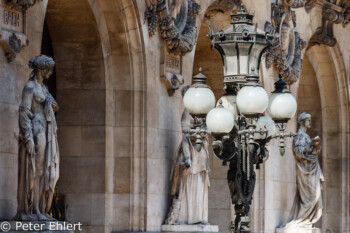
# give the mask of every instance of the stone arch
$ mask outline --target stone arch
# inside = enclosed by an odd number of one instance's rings
[[[144,44],[141,33],[137,2],[125,0],[118,1],[98,0],[88,0],[99,25],[99,32],[102,44],[106,75],[106,168],[105,172],[106,180],[106,203],[108,200],[110,207],[104,211],[109,224],[106,230],[128,230],[135,231],[146,229],[146,208],[145,204],[146,186],[146,177],[145,160],[147,136],[145,131],[146,121],[145,93],[146,81],[144,72]]]
[[[67,201],[70,207],[67,214],[69,219],[83,222],[86,230],[110,232],[114,230],[140,230],[145,229],[144,188],[142,180],[146,178],[144,166],[144,145],[138,141],[144,142],[145,135],[144,130],[145,122],[144,113],[145,107],[143,102],[145,98],[143,90],[145,84],[143,70],[143,42],[139,34],[139,22],[136,5],[133,1],[80,0],[76,1],[53,1],[48,3],[47,14],[48,19],[52,15],[53,19],[48,24],[55,51],[55,57],[57,61],[57,80],[69,63],[66,59],[64,64],[60,65],[64,57],[73,53],[68,50],[61,50],[71,38],[76,43],[78,39],[88,40],[93,43],[83,49],[78,46],[72,48],[78,51],[73,55],[85,57],[90,68],[81,75],[83,80],[100,77],[99,81],[91,86],[84,86],[79,90],[73,89],[81,94],[93,90],[98,93],[81,97],[86,103],[76,106],[81,114],[97,114],[98,122],[94,125],[87,125],[87,128],[71,134],[61,126],[60,131],[63,144],[68,143],[73,149],[82,146],[86,153],[92,153],[93,158],[82,160],[77,170],[71,168],[71,162],[66,175],[63,163],[61,180],[63,190],[78,189],[70,199],[67,195]],[[58,88],[58,101],[68,105],[74,114],[74,106],[70,105],[72,101],[67,101],[67,92],[63,96]],[[65,187],[64,182],[68,179],[75,179],[77,183],[86,180],[85,187],[78,184]],[[59,118],[67,119],[69,114],[64,109]],[[78,134],[83,141],[75,144],[73,138]],[[76,161],[85,158],[81,155],[70,158]],[[75,122],[70,121],[67,127],[76,127]],[[93,190],[84,193],[87,185]],[[71,29],[70,33],[64,34],[65,28]],[[74,29],[84,32],[76,35]],[[60,11],[64,16],[55,18]],[[98,62],[98,72],[93,69]],[[98,56],[97,61],[90,57]],[[92,152],[97,148],[99,153]],[[58,31],[53,30],[58,26]],[[79,192],[79,186],[83,191]],[[96,120],[93,116],[89,118]]]
[[[346,183],[349,179],[348,172],[349,155],[348,142],[349,138],[348,134],[349,130],[349,108],[348,89],[342,55],[337,47],[333,48],[329,48],[324,46],[314,46],[307,51],[306,56],[312,66],[315,73],[320,94],[322,118],[322,166],[326,181],[323,190],[323,198],[324,208],[322,222],[322,230],[330,229],[335,232],[341,231],[346,228],[346,216],[344,202],[348,197],[349,193]],[[304,81],[300,81],[300,84]]]
[[[48,1],[45,19],[52,43],[54,58],[56,62],[56,98],[61,110],[57,113],[58,129],[58,138],[60,150],[60,178],[58,184],[59,192],[65,195],[66,205],[66,220],[70,222],[80,222],[85,225],[85,229],[93,229],[98,225],[104,225],[104,216],[98,214],[104,211],[105,181],[105,146],[106,140],[105,133],[106,129],[105,114],[106,99],[105,92],[106,87],[104,59],[96,20],[87,0],[64,1]],[[94,205],[92,209],[89,203]]]

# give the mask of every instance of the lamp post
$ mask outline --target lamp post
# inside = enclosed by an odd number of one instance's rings
[[[234,205],[236,217],[235,222],[230,226],[233,233],[250,232],[250,221],[248,216],[255,184],[254,164],[258,170],[261,163],[265,162],[270,155],[265,145],[272,139],[277,137],[280,141],[280,154],[284,155],[284,137],[293,136],[293,133],[285,133],[285,126],[289,119],[293,117],[296,111],[296,100],[286,88],[286,83],[281,79],[275,83],[275,90],[269,98],[265,90],[259,83],[259,68],[263,53],[272,43],[274,35],[260,30],[253,23],[253,15],[247,14],[242,4],[241,9],[235,14],[231,14],[231,26],[216,33],[210,28],[208,36],[211,40],[212,47],[218,50],[222,58],[224,66],[224,85],[225,93],[220,99],[216,108],[213,108],[212,91],[193,90],[204,94],[199,98],[190,95],[184,97],[185,107],[194,118],[206,119],[207,131],[216,139],[212,144],[215,156],[224,161],[223,165],[230,164],[227,176],[232,201]],[[194,77],[194,83],[191,88],[209,88],[201,82],[201,74]],[[264,116],[266,109],[271,117]],[[275,124],[279,127],[279,131],[277,134]]]

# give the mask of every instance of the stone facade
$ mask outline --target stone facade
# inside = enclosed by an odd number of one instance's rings
[[[171,203],[169,178],[175,149],[181,139],[181,115],[183,108],[181,93],[176,89],[170,97],[167,87],[161,79],[166,45],[158,33],[150,37],[145,15],[149,0],[42,0],[26,10],[26,34],[29,44],[9,63],[4,50],[0,48],[0,220],[8,220],[15,216],[17,203],[18,133],[18,111],[22,90],[29,76],[30,70],[27,65],[30,58],[42,53],[53,56],[56,62],[55,76],[56,82],[47,85],[54,91],[61,110],[57,113],[59,145],[61,154],[59,192],[66,196],[66,221],[83,223],[84,232],[141,231],[160,231]],[[312,114],[314,123],[310,136],[320,135],[323,143],[320,161],[326,180],[323,190],[324,215],[316,225],[324,232],[350,232],[350,121],[349,116],[350,58],[350,26],[334,23],[333,32],[337,42],[334,47],[316,45],[302,51],[303,64],[299,79],[290,88],[298,103],[298,113],[306,111]],[[253,232],[272,233],[286,221],[291,208],[296,188],[295,169],[291,139],[287,139],[286,155],[280,157],[277,142],[272,141],[269,146],[270,158],[258,172],[251,214]],[[192,82],[192,75],[201,66],[217,99],[222,95],[222,62],[219,54],[210,48],[210,40],[206,38],[209,23],[215,31],[229,26],[229,12],[223,10],[213,11],[212,4],[219,2],[212,0],[195,0],[202,7],[196,18],[198,37],[194,49],[182,57],[181,75],[186,86]],[[234,217],[226,177],[227,167],[222,166],[220,161],[211,154],[210,158],[209,223],[219,225],[220,232],[229,232],[229,223]],[[296,21],[295,29],[306,43],[322,25],[322,8],[317,2],[309,14],[303,7],[295,9]],[[242,0],[248,11],[255,14],[254,21],[263,30],[266,22],[271,22],[271,1]],[[274,67],[266,69],[264,60],[261,69],[261,82],[269,94],[273,89],[273,83],[277,80],[278,70]],[[287,131],[296,131],[297,126],[295,118],[288,125]]]

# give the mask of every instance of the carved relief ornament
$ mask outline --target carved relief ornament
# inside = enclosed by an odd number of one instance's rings
[[[18,11],[24,11],[33,6],[34,6],[37,1],[38,0],[3,0],[3,3],[10,7],[10,8],[14,9]]]
[[[350,0],[344,0],[340,1],[336,4],[331,1],[325,1],[321,3],[322,9],[322,26],[318,28],[311,38],[309,42],[309,47],[322,44],[326,45],[331,47],[336,45],[336,40],[334,36],[333,29],[333,25],[343,23],[343,26],[345,26],[349,23],[350,19]]]
[[[160,77],[163,82],[164,82],[170,96],[174,94],[175,90],[178,89],[183,82],[182,73],[182,56],[192,51],[196,42],[197,38],[196,15],[197,17],[200,7],[194,0],[146,0],[147,8],[145,14],[145,19],[148,23],[149,36],[154,36],[159,26],[160,37],[164,40],[166,48],[161,52]]]
[[[159,28],[161,37],[165,42],[169,52],[178,55],[184,55],[192,51],[197,37],[196,17],[200,9],[200,5],[193,0],[145,0],[148,5],[145,15],[145,19],[148,23],[149,29],[149,35],[153,36],[157,30],[157,25]]]
[[[236,11],[239,9],[241,4],[241,0],[217,0],[208,7],[206,12],[205,15],[206,18],[209,18],[217,14],[218,13],[223,13],[229,11],[235,12]]]
[[[1,5],[0,8],[0,44],[3,49],[8,62],[14,61],[16,54],[21,52],[22,48],[28,46],[29,42],[26,35],[26,10],[30,7],[34,6],[38,0],[0,0]]]
[[[268,50],[266,54],[266,67],[269,68],[273,65],[278,69],[283,78],[289,85],[292,84],[298,80],[302,67],[302,58],[301,54],[303,49],[306,47],[307,43],[299,37],[299,33],[295,31],[296,23],[296,15],[292,8],[304,7],[304,2],[300,0],[283,0],[282,5],[272,4],[271,15],[271,23],[267,22],[265,25],[265,31],[275,31],[277,36],[272,45]]]

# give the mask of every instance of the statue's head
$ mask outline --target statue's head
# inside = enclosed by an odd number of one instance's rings
[[[306,128],[311,128],[311,114],[304,112],[300,113],[297,119],[298,123],[300,126],[304,126]]]
[[[45,78],[49,78],[52,73],[53,73],[53,69],[55,64],[54,60],[50,57],[45,55],[39,55],[39,56],[31,58],[28,65],[29,65],[29,68],[33,69],[33,71],[31,77],[32,78],[37,74],[41,75]]]

